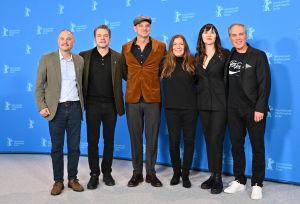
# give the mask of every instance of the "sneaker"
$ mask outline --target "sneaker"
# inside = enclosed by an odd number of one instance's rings
[[[225,193],[229,193],[231,194],[244,191],[246,188],[246,186],[242,184],[237,181],[234,181],[230,183],[229,186],[230,187],[227,187],[224,191]]]
[[[262,199],[262,187],[255,185],[256,186],[252,186],[251,200],[252,199],[257,200]]]

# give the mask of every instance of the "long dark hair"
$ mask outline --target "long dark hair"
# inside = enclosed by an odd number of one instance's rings
[[[176,62],[176,57],[173,52],[173,45],[174,41],[176,38],[180,38],[183,40],[184,46],[184,50],[182,68],[183,70],[191,74],[194,74],[195,71],[194,58],[190,53],[189,47],[186,40],[184,36],[178,34],[173,36],[169,44],[169,48],[162,66],[163,69],[161,74],[161,78],[165,78],[170,77],[174,70],[175,70]]]
[[[221,42],[219,34],[216,27],[212,24],[208,23],[210,24],[205,24],[200,30],[198,36],[196,51],[197,51],[196,56],[196,63],[198,64],[203,61],[206,56],[206,51],[205,44],[202,38],[202,34],[206,31],[208,31],[212,29],[216,34],[216,39],[214,44],[216,52],[221,60],[222,58],[223,60],[224,55],[222,51],[223,49],[221,45]]]

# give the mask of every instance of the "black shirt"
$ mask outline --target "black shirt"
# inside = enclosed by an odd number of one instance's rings
[[[228,107],[231,108],[238,108],[245,109],[252,108],[251,101],[248,99],[243,90],[240,83],[240,72],[244,69],[243,66],[243,60],[245,56],[246,53],[241,53],[235,52],[232,56],[232,57],[229,64],[229,86]]]
[[[182,69],[183,58],[182,57],[178,57],[177,59],[176,57],[176,65],[175,69],[172,74],[171,77],[165,78],[163,80],[163,86],[164,106],[165,108],[188,109],[196,109],[196,94],[194,88],[194,86],[195,76],[187,72]]]
[[[87,96],[87,100],[90,101],[90,100],[107,103],[112,102],[114,102],[113,88],[112,83],[111,60],[111,52],[109,51],[105,56],[101,56],[97,49],[98,48],[94,48],[92,52],[89,73],[89,79]]]
[[[152,49],[152,41],[150,37],[149,41],[142,52],[140,46],[136,44],[136,39],[137,41],[136,37],[132,45],[131,50],[132,53],[139,63],[139,64],[143,64],[149,55]]]

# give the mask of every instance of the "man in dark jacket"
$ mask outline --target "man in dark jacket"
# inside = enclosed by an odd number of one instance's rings
[[[229,37],[234,47],[226,66],[228,75],[228,121],[232,146],[232,154],[234,162],[234,170],[235,181],[231,182],[230,186],[223,191],[227,193],[235,193],[246,189],[245,165],[246,166],[244,147],[244,141],[247,129],[251,143],[253,156],[252,163],[252,176],[251,180],[252,190],[251,199],[261,199],[263,182],[265,175],[265,158],[264,135],[266,123],[266,119],[268,108],[268,100],[270,93],[271,80],[270,77],[270,70],[266,54],[262,51],[254,48],[247,44],[247,35],[245,25],[234,23],[229,28]]]
[[[115,181],[111,175],[114,145],[114,133],[117,120],[117,114],[122,115],[124,114],[124,107],[122,87],[122,77],[124,66],[124,61],[121,54],[109,48],[109,44],[111,39],[111,32],[107,25],[101,25],[94,29],[94,36],[96,47],[86,51],[81,52],[80,54],[84,59],[83,88],[83,94],[85,102],[88,146],[88,156],[89,166],[91,171],[90,175],[91,177],[87,185],[87,189],[96,189],[98,185],[100,172],[99,163],[99,153],[98,148],[100,133],[100,125],[103,124],[103,134],[104,144],[103,157],[101,165],[101,170],[103,174],[103,180],[106,185],[111,186],[115,185]]]

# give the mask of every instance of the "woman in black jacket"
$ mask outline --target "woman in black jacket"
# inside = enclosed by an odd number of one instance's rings
[[[195,72],[194,57],[190,55],[189,47],[183,35],[176,35],[172,37],[169,45],[169,49],[162,63],[161,68],[162,69],[161,76],[163,80],[163,95],[165,112],[169,135],[170,151],[170,156],[174,174],[170,182],[170,185],[177,185],[180,181],[180,176],[182,177],[183,187],[189,188],[191,187],[191,183],[189,179],[189,172],[193,159],[195,134],[197,117],[196,100],[196,95],[194,89]],[[180,145],[181,131],[183,131],[184,146],[183,161],[181,166],[180,151]]]
[[[212,24],[205,24],[200,30],[197,43],[196,64],[197,90],[197,105],[200,116],[201,122],[206,144],[207,152],[208,166],[211,173],[210,178],[200,185],[202,189],[211,189],[211,194],[218,194],[222,192],[223,188],[221,173],[222,173],[222,161],[223,145],[226,122],[226,116],[225,73],[225,64],[229,51],[222,48],[220,38],[216,27]]]

